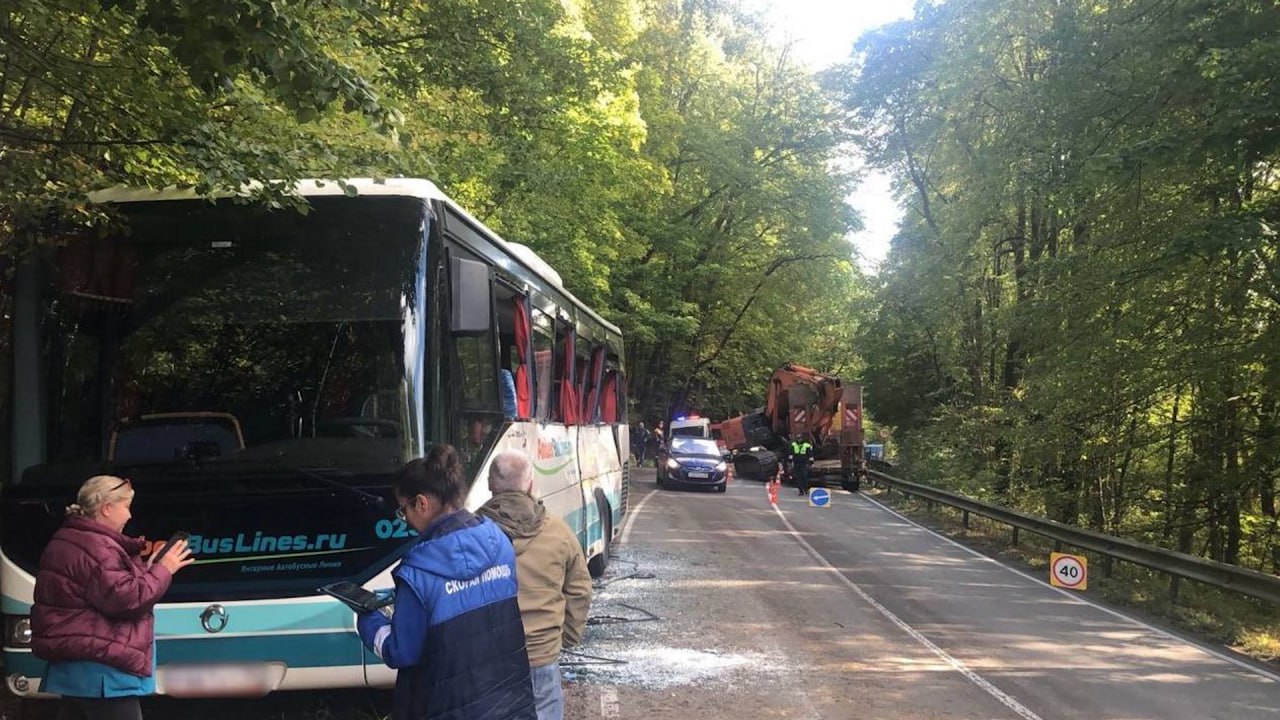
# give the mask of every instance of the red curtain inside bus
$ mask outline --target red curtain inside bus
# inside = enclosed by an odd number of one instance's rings
[[[578,424],[580,420],[578,394],[575,384],[575,333],[571,330],[567,330],[564,347],[563,367],[565,376],[561,378],[560,395],[560,420],[567,425]]]
[[[618,422],[618,372],[610,370],[606,374],[603,384],[601,403],[601,421],[612,424]]]
[[[527,297],[517,295],[513,298],[515,319],[514,338],[518,362],[514,378],[516,388],[517,418],[529,418],[533,416],[531,374],[529,370],[529,360],[532,355],[530,317]]]

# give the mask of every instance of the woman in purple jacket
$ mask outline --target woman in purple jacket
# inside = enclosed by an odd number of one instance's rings
[[[155,693],[154,606],[169,588],[173,574],[194,561],[185,541],[179,541],[156,563],[142,558],[145,541],[121,533],[130,518],[134,491],[129,480],[105,475],[90,478],[79,490],[77,503],[68,507],[64,525],[56,532],[40,558],[31,620],[33,652],[49,664],[39,690],[63,696],[59,720],[141,720],[139,697]]]

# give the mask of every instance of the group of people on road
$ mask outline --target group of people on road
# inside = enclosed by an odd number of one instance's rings
[[[503,451],[490,464],[489,486],[493,496],[475,515],[462,507],[467,487],[462,462],[451,446],[439,445],[401,469],[392,486],[399,505],[397,513],[419,536],[394,572],[396,597],[393,613],[372,612],[361,615],[356,623],[363,642],[390,667],[398,670],[392,716],[398,720],[434,718],[492,718],[496,720],[558,720],[564,716],[559,658],[562,647],[576,645],[581,639],[591,595],[591,583],[583,553],[571,529],[533,497],[533,462],[521,451]]]
[[[632,452],[636,459],[638,466],[643,466],[647,460],[652,460],[654,467],[657,467],[659,450],[665,442],[664,422],[659,419],[653,429],[648,429],[643,421],[638,423],[631,433]]]
[[[474,514],[463,508],[468,487],[463,460],[451,445],[437,445],[399,470],[391,487],[398,503],[397,516],[418,534],[394,571],[395,603],[389,608],[358,615],[356,624],[361,640],[388,666],[398,670],[393,699],[393,719],[562,720],[564,710],[559,659],[562,649],[581,642],[593,587],[577,536],[563,520],[549,513],[534,493],[532,459],[518,450],[501,451],[491,460],[488,478],[492,498]],[[86,480],[40,560],[31,619],[33,653],[49,663],[40,690],[63,696],[58,720],[141,720],[140,697],[155,693],[155,640],[153,608],[166,593],[175,574],[195,561],[185,540],[177,540],[163,556],[144,557],[145,540],[124,535],[135,493],[130,480],[104,474]]]

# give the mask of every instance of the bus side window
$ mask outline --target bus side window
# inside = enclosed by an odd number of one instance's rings
[[[591,347],[585,370],[586,376],[582,383],[583,391],[583,422],[588,424],[603,421],[602,414],[602,390],[606,373],[606,349],[604,345],[596,344]]]
[[[555,394],[553,375],[554,353],[553,327],[550,319],[543,311],[533,310],[534,382],[536,396],[535,407],[535,418],[544,421],[550,421],[554,415],[553,411]]]
[[[577,370],[578,360],[575,348],[580,341],[571,324],[559,322],[556,325],[556,342],[554,356],[555,387],[552,394],[556,394],[554,419],[567,425],[575,425],[583,422],[581,414],[581,402],[577,385]]]
[[[500,401],[498,396],[497,371],[494,365],[496,353],[491,333],[484,333],[479,335],[455,337],[455,344],[459,374],[457,386],[461,395],[460,399],[463,407],[496,411],[500,410]]]
[[[601,400],[602,407],[601,412],[603,422],[610,423],[626,422],[628,416],[626,378],[620,367],[621,363],[617,348],[612,341],[607,341],[605,351],[605,370],[604,392],[609,396]],[[607,407],[612,400],[612,408]]]
[[[579,335],[576,350],[576,359],[575,376],[579,407],[578,419],[581,424],[588,424],[592,423],[592,417],[587,406],[590,398],[591,378],[589,350],[590,346],[589,341],[586,337]]]
[[[612,424],[618,423],[621,418],[621,409],[625,408],[624,390],[621,375],[611,363],[605,370],[602,385],[602,391],[600,395],[600,420],[605,423]]]
[[[452,366],[454,373],[453,379],[459,416],[453,419],[452,443],[461,453],[465,462],[470,466],[477,461],[490,441],[490,435],[500,424],[502,405],[500,394],[498,358],[498,324],[493,322],[494,313],[495,287],[490,279],[479,280],[479,271],[473,271],[466,279],[465,296],[472,302],[487,302],[491,320],[488,324],[478,320],[483,316],[475,307],[453,313],[462,318],[464,330],[451,332],[454,355]],[[484,282],[482,290],[476,291],[476,282]],[[460,292],[455,286],[455,297]]]
[[[528,417],[532,414],[526,409],[522,412],[520,406],[521,385],[532,382],[525,364],[522,360],[529,351],[527,345],[521,347],[518,341],[528,337],[528,327],[526,298],[504,284],[495,284],[495,291],[499,348],[499,365],[498,372],[500,404],[504,418]],[[531,396],[526,386],[524,394],[526,407]]]

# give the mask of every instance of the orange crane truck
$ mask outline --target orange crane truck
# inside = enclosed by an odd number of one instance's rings
[[[810,485],[835,482],[850,492],[858,491],[867,471],[862,423],[862,399],[861,386],[798,364],[788,363],[772,373],[764,408],[720,423],[720,433],[725,445],[733,454],[735,475],[739,478],[765,480],[771,479],[788,454],[790,441],[803,438],[813,443],[815,459],[810,468]]]

